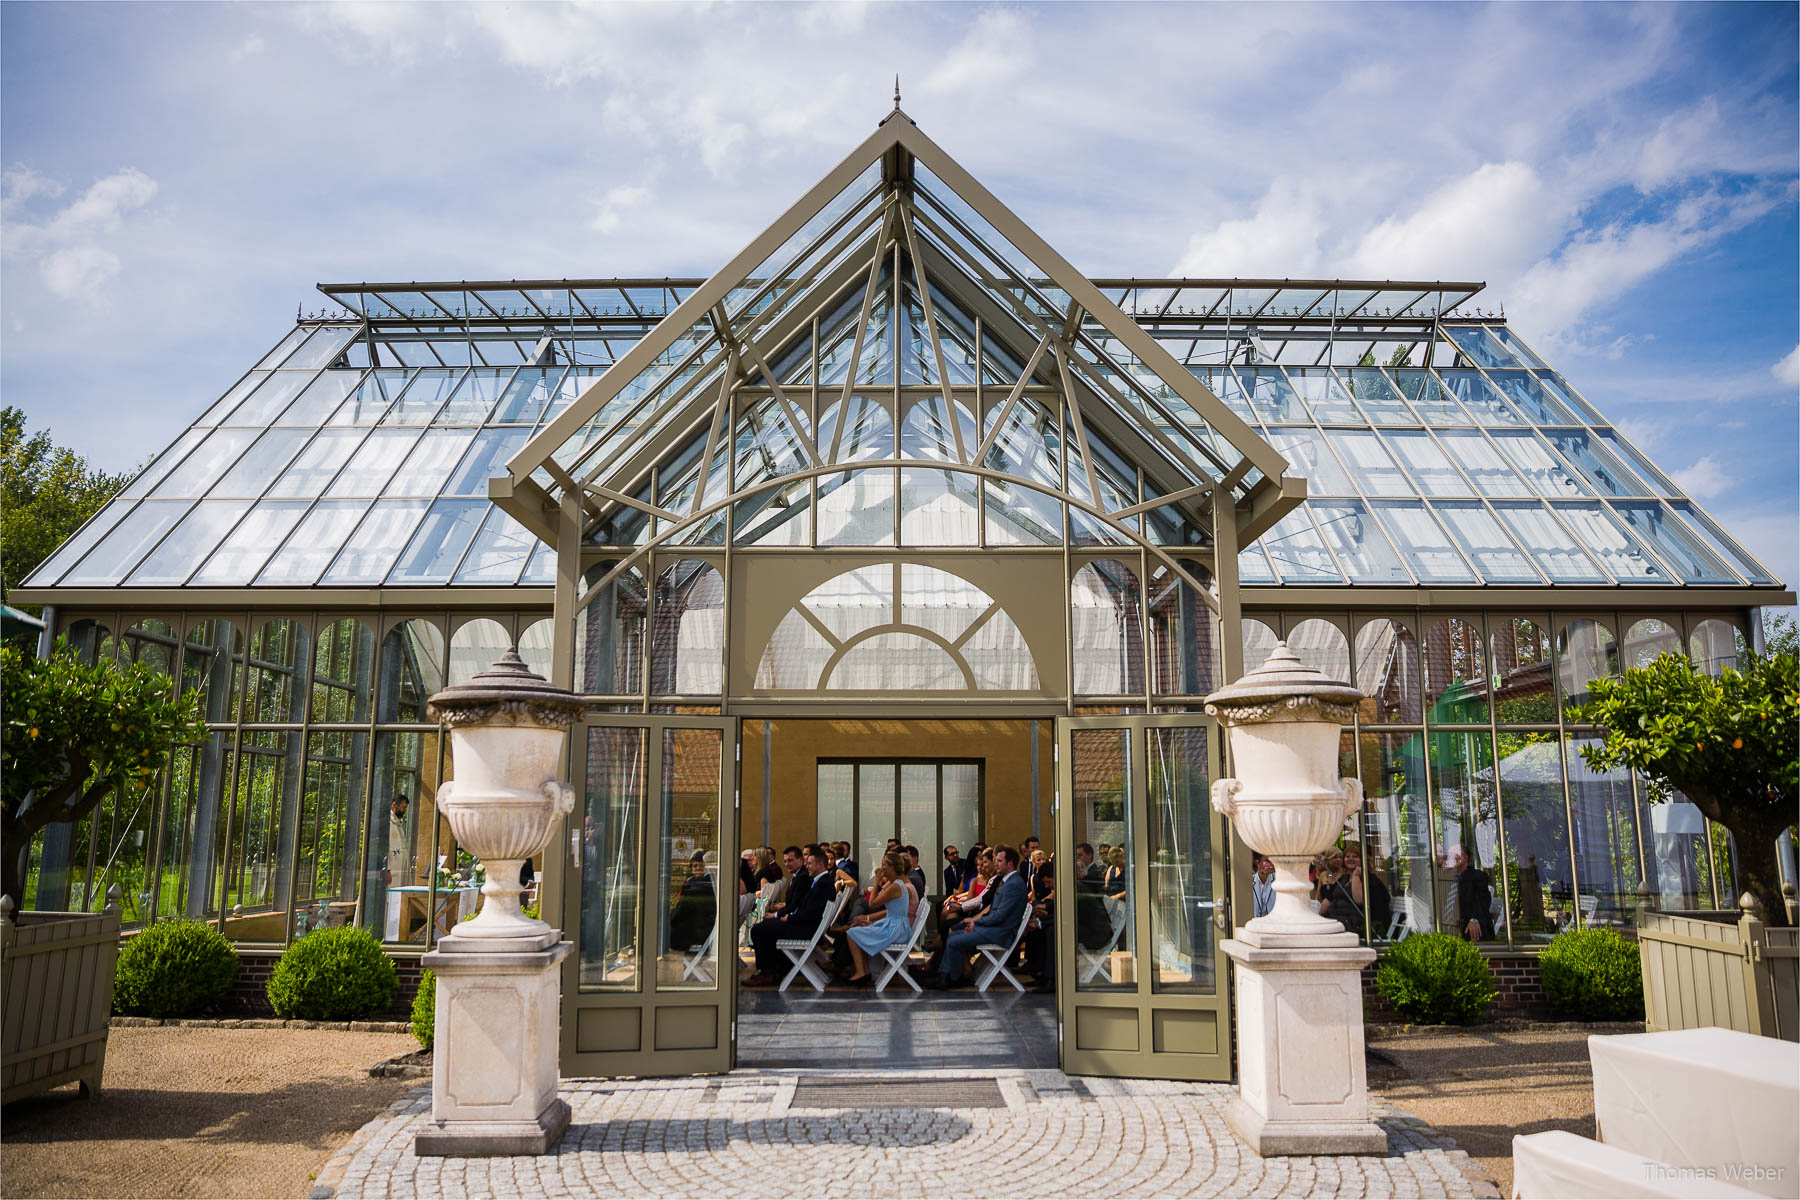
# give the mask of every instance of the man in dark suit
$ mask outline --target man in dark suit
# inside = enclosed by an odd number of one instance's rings
[[[985,913],[965,921],[947,940],[941,974],[931,985],[939,989],[960,986],[968,957],[982,944],[1011,945],[1029,900],[1026,882],[1021,872],[1018,853],[1011,847],[1002,845],[994,848],[993,853],[1002,877],[991,889],[995,897]]]
[[[810,877],[803,868],[802,850],[799,846],[791,845],[784,849],[782,855],[786,878],[765,915],[770,916],[778,915],[794,901],[803,895]]]
[[[1083,842],[1076,846],[1076,866],[1074,891],[1078,941],[1082,946],[1092,950],[1099,950],[1107,944],[1111,935],[1111,919],[1103,901],[1104,874],[1095,859],[1095,851],[1091,844]]]
[[[942,875],[943,885],[942,895],[948,897],[965,889],[973,869],[964,863],[956,846],[947,844],[943,849],[943,857],[945,864]]]
[[[682,885],[672,909],[669,924],[669,950],[686,951],[702,944],[713,928],[716,918],[716,874],[706,852],[694,852],[689,865],[690,877]]]
[[[766,986],[778,983],[788,963],[775,943],[785,939],[810,938],[824,919],[835,896],[831,881],[832,860],[824,849],[816,844],[808,844],[801,857],[805,879],[804,890],[777,915],[759,922],[752,928],[751,938],[755,954],[756,974],[743,982],[750,986]],[[801,875],[797,874],[794,883],[797,889],[800,885]]]
[[[844,872],[852,881],[860,882],[860,876],[858,865],[850,856],[851,847],[848,842],[836,842],[834,848],[836,856],[835,869]]]
[[[1023,840],[1019,849],[1020,868],[1025,877],[1028,889],[1035,895],[1037,887],[1036,881],[1037,867],[1033,860],[1036,853],[1041,847],[1037,836],[1031,835]]]

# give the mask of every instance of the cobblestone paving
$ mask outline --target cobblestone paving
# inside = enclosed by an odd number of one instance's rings
[[[906,1108],[908,1088],[937,1079],[971,1078],[969,1071],[913,1071],[881,1080],[896,1106],[840,1111],[790,1108],[801,1073],[789,1070],[651,1080],[569,1080],[561,1091],[573,1108],[573,1124],[553,1154],[535,1158],[419,1159],[412,1151],[413,1137],[429,1117],[429,1088],[417,1089],[359,1132],[322,1171],[312,1198],[575,1196],[659,1197],[797,1195],[1109,1197],[1143,1196],[1498,1197],[1497,1188],[1470,1158],[1429,1126],[1376,1100],[1371,1106],[1390,1139],[1385,1157],[1259,1158],[1230,1134],[1222,1114],[1233,1090],[1225,1085],[1071,1078],[1053,1070],[1004,1070],[983,1075],[998,1081],[1006,1108]]]

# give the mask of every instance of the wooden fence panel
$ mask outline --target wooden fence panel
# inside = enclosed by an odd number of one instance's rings
[[[100,913],[24,912],[15,923],[10,900],[0,899],[0,999],[5,1015],[0,1027],[0,1091],[5,1103],[70,1082],[79,1082],[84,1095],[95,1095],[101,1086],[121,920],[118,889],[109,891],[107,907]]]

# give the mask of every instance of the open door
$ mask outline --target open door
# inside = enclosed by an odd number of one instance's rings
[[[736,718],[595,716],[573,727],[572,761],[580,794],[573,814],[563,895],[563,925],[577,948],[564,965],[561,1070],[569,1076],[665,1075],[729,1071],[734,1059],[737,903],[737,782],[738,724]]]
[[[1219,946],[1230,923],[1223,861],[1226,829],[1210,804],[1210,784],[1222,769],[1222,738],[1216,721],[1201,714],[1059,718],[1057,757],[1058,1000],[1062,1066],[1067,1073],[1223,1082],[1231,1078],[1228,976]],[[1084,867],[1090,847],[1096,859]]]

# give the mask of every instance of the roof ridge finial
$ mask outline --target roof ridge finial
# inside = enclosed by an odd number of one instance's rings
[[[894,97],[894,107],[897,112],[901,108],[901,99],[900,78],[897,71],[895,79]]]

